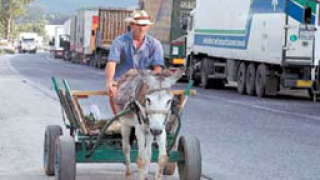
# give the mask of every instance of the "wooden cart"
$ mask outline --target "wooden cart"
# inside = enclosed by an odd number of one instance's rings
[[[44,164],[45,174],[49,176],[55,175],[57,180],[75,180],[76,176],[76,163],[102,162],[107,163],[116,163],[125,162],[125,160],[121,145],[121,139],[120,128],[118,118],[133,110],[129,108],[121,111],[110,119],[95,120],[91,116],[85,115],[78,100],[87,99],[92,96],[108,96],[107,91],[71,91],[66,80],[63,80],[64,90],[60,89],[55,78],[52,78],[55,90],[59,98],[62,109],[64,123],[69,131],[68,134],[63,135],[61,126],[55,125],[48,125],[45,132],[44,153]],[[170,175],[174,174],[176,164],[178,165],[179,173],[181,180],[200,180],[201,172],[201,157],[199,140],[194,136],[179,136],[181,125],[181,121],[180,117],[188,96],[195,94],[195,90],[191,90],[192,83],[191,82],[186,90],[172,90],[171,93],[175,96],[171,116],[166,129],[167,133],[167,150],[169,157],[169,163],[165,168],[164,175]],[[136,141],[133,142],[130,154],[132,162],[136,161],[138,155],[138,151]],[[157,162],[159,152],[156,146],[153,146],[151,162]]]

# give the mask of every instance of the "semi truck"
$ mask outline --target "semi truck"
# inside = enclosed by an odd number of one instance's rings
[[[140,8],[146,10],[154,20],[155,24],[151,27],[149,33],[160,41],[164,49],[165,61],[166,66],[171,68],[183,66],[185,63],[186,52],[185,49],[186,46],[187,22],[190,12],[196,5],[196,0],[160,0],[156,1],[152,0],[140,0]]]
[[[100,8],[98,15],[95,19],[92,24],[91,49],[93,52],[92,61],[91,65],[98,68],[102,68],[106,65],[107,57],[109,53],[110,47],[114,39],[118,36],[127,32],[128,30],[129,24],[125,22],[125,19],[131,15],[132,10],[121,8]]]
[[[77,11],[74,25],[75,27],[69,29],[74,29],[74,48],[74,54],[72,60],[75,63],[86,64],[90,61],[90,57],[93,53],[91,46],[91,38],[93,35],[91,29],[92,31],[92,24],[93,16],[97,16],[98,14],[98,8],[87,8],[83,9],[80,9]]]
[[[281,89],[307,89],[313,95],[319,94],[320,26],[319,15],[319,2],[312,0],[222,0],[211,1],[205,0],[197,0],[196,8],[192,11],[188,22],[186,74],[197,83],[202,85],[203,88],[214,87],[221,87],[227,82],[237,82],[237,90],[239,94],[256,95],[260,97],[267,95],[276,95]]]
[[[36,53],[37,49],[37,37],[38,37],[37,33],[27,32],[21,32],[19,35],[19,45],[18,49],[19,53],[27,53],[25,52],[32,53]]]
[[[63,40],[62,36],[64,36],[66,32],[65,33],[65,29],[63,25],[59,25],[55,26],[55,32],[53,48],[53,52],[55,59],[62,58],[64,57],[64,48],[59,44],[64,41]]]

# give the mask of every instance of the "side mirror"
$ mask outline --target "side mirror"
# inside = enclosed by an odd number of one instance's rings
[[[182,26],[182,30],[186,31],[187,29],[187,24],[183,24]]]
[[[304,8],[304,12],[303,17],[305,25],[306,24],[311,24],[312,12],[312,11],[311,7],[308,6]]]

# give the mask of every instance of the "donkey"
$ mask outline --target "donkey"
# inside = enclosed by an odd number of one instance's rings
[[[132,100],[134,101],[138,110],[137,112],[133,112],[119,118],[121,125],[122,144],[125,157],[126,173],[126,179],[132,179],[132,170],[130,164],[130,152],[131,148],[130,143],[130,136],[132,127],[134,127],[139,150],[137,162],[140,180],[145,180],[146,176],[149,172],[149,167],[151,159],[152,147],[153,140],[155,140],[159,147],[158,168],[155,177],[156,180],[161,180],[162,178],[163,172],[168,160],[166,149],[166,136],[165,125],[170,116],[171,110],[171,104],[173,97],[170,93],[170,87],[181,77],[183,70],[181,69],[172,74],[168,70],[160,74],[154,74],[149,71],[130,71],[121,77],[118,83],[118,91],[115,99],[119,109],[126,108]]]

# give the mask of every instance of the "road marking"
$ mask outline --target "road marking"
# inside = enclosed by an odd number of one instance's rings
[[[231,100],[223,98],[219,98],[212,96],[201,94],[197,94],[200,96],[204,97],[218,100],[227,102],[231,104],[246,106],[256,109],[272,112],[281,114],[295,116],[310,119],[320,121],[320,117],[315,116],[305,115],[297,113],[286,111],[275,109],[267,107],[261,106],[262,105],[257,105],[241,102],[233,100]]]

